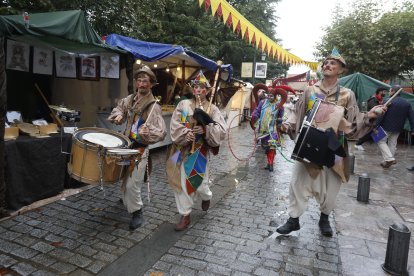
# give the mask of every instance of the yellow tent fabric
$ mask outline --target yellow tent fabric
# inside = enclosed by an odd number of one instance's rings
[[[302,64],[309,66],[314,71],[316,71],[318,62],[306,61],[287,51],[263,33],[258,29],[244,17],[225,0],[198,0],[200,8],[204,4],[206,11],[211,7],[211,10],[213,17],[216,13],[230,29],[230,26],[234,32],[241,35],[242,38],[246,40],[255,47],[266,53],[270,57],[282,63],[295,65]]]

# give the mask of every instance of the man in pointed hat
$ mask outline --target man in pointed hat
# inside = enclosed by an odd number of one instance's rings
[[[175,227],[176,231],[186,230],[190,223],[190,215],[193,205],[197,198],[201,198],[201,204],[202,210],[208,211],[212,194],[208,184],[208,162],[210,153],[217,154],[216,150],[220,145],[220,141],[224,139],[228,128],[226,123],[219,109],[213,104],[210,105],[206,95],[211,91],[211,86],[201,70],[196,77],[191,83],[193,92],[193,98],[179,102],[171,118],[170,130],[171,138],[173,143],[168,154],[166,169],[169,183],[173,188],[178,211],[181,216],[179,223]]]
[[[354,92],[349,89],[339,85],[338,77],[344,72],[346,65],[345,59],[338,52],[335,47],[331,54],[323,62],[322,69],[323,79],[304,91],[296,105],[296,109],[282,125],[282,130],[289,133],[292,138],[299,134],[305,116],[312,108],[317,97],[325,102],[319,109],[313,123],[320,124],[324,123],[327,130],[332,129],[338,137],[338,141],[346,150],[347,148],[345,136],[355,138],[362,137],[372,129],[377,114],[373,109],[366,113],[359,112]],[[336,155],[334,159],[334,164],[329,167],[320,165],[313,162],[296,161],[293,172],[289,192],[289,205],[288,210],[289,218],[285,224],[279,227],[276,231],[283,235],[300,229],[299,217],[306,211],[309,197],[314,197],[320,206],[320,214],[319,227],[322,235],[332,237],[333,232],[329,222],[329,216],[335,205],[336,198],[342,183],[347,182],[349,178],[348,163],[347,158]]]
[[[147,168],[149,153],[148,145],[164,140],[167,132],[160,105],[157,104],[151,89],[157,82],[156,75],[148,66],[144,65],[134,71],[134,93],[119,101],[118,105],[112,111],[108,119],[111,123],[120,124],[126,122],[126,128],[124,134],[129,137],[132,143],[132,148],[138,150],[141,154],[140,162],[133,166],[132,172],[126,172],[121,189],[123,203],[127,209],[128,213],[132,214],[132,218],[128,227],[132,230],[139,228],[144,222],[142,209],[143,203],[141,196],[141,190]]]

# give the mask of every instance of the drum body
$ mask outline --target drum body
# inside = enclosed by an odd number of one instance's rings
[[[101,172],[102,174],[102,184],[112,184],[118,182],[125,172],[122,165],[117,162],[113,162],[111,158],[106,158],[106,152],[110,149],[123,149],[128,148],[131,144],[130,140],[125,136],[116,132],[107,129],[97,128],[80,128],[73,134],[71,156],[68,165],[68,172],[71,177],[81,182],[89,184],[100,184]]]

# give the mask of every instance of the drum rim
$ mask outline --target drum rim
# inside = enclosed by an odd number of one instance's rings
[[[89,142],[82,139],[82,140],[77,136],[81,133],[87,131],[93,132],[94,131],[97,133],[102,133],[109,134],[121,139],[124,142],[126,142],[126,144],[119,147],[104,147],[107,149],[112,149],[129,148],[132,144],[130,140],[126,135],[116,132],[115,131],[103,128],[91,127],[86,127],[84,128],[78,128],[73,134],[73,140],[74,142],[86,145],[87,148],[99,148],[99,145],[93,144]],[[104,130],[102,131],[96,131],[98,130]]]

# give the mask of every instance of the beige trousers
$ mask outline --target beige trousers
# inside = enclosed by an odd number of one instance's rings
[[[288,213],[290,217],[297,218],[303,214],[307,208],[309,198],[313,196],[320,205],[320,211],[325,214],[329,215],[334,208],[337,195],[341,185],[341,179],[334,171],[326,167],[323,168],[315,179],[311,178],[304,164],[300,162],[296,162],[294,168],[290,188]]]
[[[207,200],[211,200],[212,196],[212,193],[208,185],[208,164],[207,166],[206,173],[202,183],[195,192],[190,195],[188,195],[185,183],[186,183],[186,177],[184,169],[184,163],[182,163],[181,168],[181,191],[179,192],[174,191],[174,194],[179,214],[186,216],[190,214],[195,203],[198,197],[205,201]]]
[[[384,161],[393,161],[395,160],[394,156],[396,151],[397,143],[398,138],[400,133],[396,132],[397,133],[391,132],[386,132],[387,136],[380,140],[377,144],[381,152]]]
[[[142,185],[144,182],[144,177],[148,160],[149,149],[147,147],[143,154],[139,163],[135,165],[134,169],[131,174],[132,175],[127,174],[124,178],[123,183],[121,188],[121,192],[124,205],[129,213],[132,213],[136,211],[141,209],[143,205],[141,194]]]

